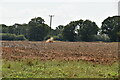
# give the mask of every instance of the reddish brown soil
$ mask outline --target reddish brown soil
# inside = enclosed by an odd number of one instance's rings
[[[26,58],[32,59],[49,60],[68,60],[83,60],[95,62],[100,63],[112,63],[118,60],[118,43],[110,43],[94,42],[55,42],[51,43],[41,42],[23,41],[2,41],[2,53],[3,59],[10,60],[18,60]]]

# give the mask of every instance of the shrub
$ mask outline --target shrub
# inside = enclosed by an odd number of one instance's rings
[[[110,42],[110,38],[106,35],[95,35],[94,38],[93,42],[94,41],[101,41],[106,42]]]
[[[51,35],[47,35],[44,39],[45,40],[47,40],[51,38],[52,36]]]
[[[27,39],[23,36],[25,35],[18,35],[7,33],[1,33],[0,36],[0,40],[7,40],[11,41],[16,40],[25,40]]]
[[[14,40],[26,40],[25,36],[23,35],[19,35],[15,37],[17,38]]]
[[[11,40],[9,41],[14,40],[15,40],[16,35],[14,34],[5,33],[1,33],[0,36],[2,40]]]
[[[62,34],[58,34],[57,36],[53,36],[54,40],[63,41],[63,37]]]

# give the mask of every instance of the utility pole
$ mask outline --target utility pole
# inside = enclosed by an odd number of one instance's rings
[[[52,17],[53,19],[54,15],[49,15],[50,19],[50,29],[52,24]]]

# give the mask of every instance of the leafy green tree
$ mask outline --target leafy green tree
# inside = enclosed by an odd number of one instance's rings
[[[62,34],[63,35],[63,39],[69,41],[75,41],[76,34],[75,31],[76,25],[74,21],[72,22],[71,22],[67,25],[65,26]]]
[[[47,35],[50,30],[50,28],[47,24],[43,23],[46,22],[40,17],[35,18],[31,19],[32,20],[28,23],[29,25],[29,40],[41,41],[44,40],[44,39]]]
[[[89,20],[84,20],[86,21],[80,20],[76,21],[73,21],[67,25],[65,27],[63,31],[63,38],[64,36],[65,40],[72,41],[92,41],[95,34],[96,36],[97,34],[99,29],[95,22],[93,22]]]
[[[118,37],[118,41],[120,42],[120,31],[117,33]]]
[[[62,33],[64,29],[64,26],[62,25],[58,25],[60,26],[56,27],[56,29],[51,29],[50,27],[50,30],[48,34],[44,39],[45,40],[49,39],[51,37],[55,38],[54,39],[54,40],[58,40],[63,41],[63,38]]]
[[[75,21],[76,25],[75,33],[77,34],[76,37],[76,41],[82,41],[80,31],[83,26],[83,24],[84,20],[80,19],[81,20]]]
[[[63,34],[62,33],[64,29],[64,26],[62,25],[58,25],[60,26],[56,27],[55,32],[56,30],[57,35],[59,34]]]
[[[22,24],[21,23],[20,34],[21,34],[25,36],[25,38],[27,38],[28,40],[29,36],[28,34],[29,32],[29,28],[28,24],[24,24],[26,23]]]
[[[80,28],[78,30],[78,34],[80,37],[82,41],[93,41],[94,35],[97,35],[99,29],[95,22],[93,22],[89,20],[85,20],[84,22],[80,24]]]
[[[120,41],[120,38],[118,33],[120,32],[120,16],[112,16],[114,17],[109,17],[102,22],[101,31],[102,29],[102,34],[105,34],[109,36],[111,42],[112,41]]]
[[[21,24],[19,24],[15,23],[13,26],[14,30],[14,34],[18,35],[23,34],[19,31],[22,31],[21,26]]]
[[[6,24],[1,24],[0,30],[1,28],[0,32],[4,33],[8,33],[8,26],[4,25]]]
[[[27,38],[28,38],[28,34],[29,28],[28,24],[24,24],[26,23],[22,24],[15,24],[13,25],[15,28],[14,34],[19,35],[23,35]]]
[[[62,33],[64,29],[64,26],[62,25],[58,25],[60,26],[56,27],[56,29],[51,29],[51,37],[55,38],[53,39],[56,40],[63,41],[63,37]]]
[[[15,30],[14,26],[8,26],[8,33],[13,34],[14,34]]]

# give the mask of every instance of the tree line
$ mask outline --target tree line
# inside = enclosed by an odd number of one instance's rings
[[[40,17],[34,18],[29,21],[29,23],[25,24],[19,24],[17,23],[11,26],[8,26],[4,24],[1,24],[0,26],[2,30],[0,33],[0,37],[2,37],[2,40],[21,40],[38,41],[43,41],[48,39],[53,36],[54,40],[65,41],[83,41],[87,42],[98,41],[112,42],[116,42],[120,41],[120,16],[112,16],[107,18],[102,22],[102,26],[99,28],[96,23],[90,20],[82,20],[82,19],[75,21],[71,21],[69,24],[65,25],[60,25],[54,29],[53,29],[46,24],[45,23],[44,19],[43,19]]]

